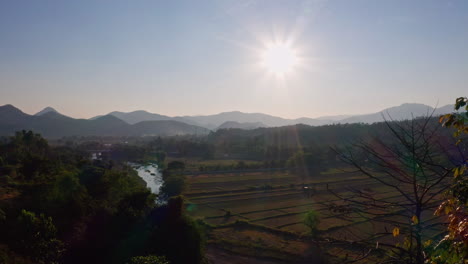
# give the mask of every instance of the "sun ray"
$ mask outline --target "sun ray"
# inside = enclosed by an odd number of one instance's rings
[[[276,42],[268,45],[261,55],[261,62],[262,66],[272,73],[278,77],[283,77],[287,74],[291,72],[297,65],[299,60],[296,53],[294,49],[291,48],[289,44],[280,42]]]

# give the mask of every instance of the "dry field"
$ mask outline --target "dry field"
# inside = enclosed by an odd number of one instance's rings
[[[322,173],[306,178],[291,171],[275,172],[264,172],[188,175],[189,189],[185,194],[188,201],[188,211],[191,216],[205,221],[211,228],[209,239],[210,256],[218,252],[222,255],[227,252],[248,257],[254,256],[259,261],[277,261],[271,263],[298,263],[310,261],[318,258],[316,248],[303,221],[305,213],[310,210],[316,210],[320,216],[319,232],[321,238],[344,240],[357,240],[375,232],[384,232],[393,229],[398,216],[377,217],[371,221],[357,218],[349,219],[340,216],[330,210],[330,204],[340,204],[341,200],[329,192],[328,188],[339,194],[349,193],[349,187],[370,191],[375,199],[392,200],[398,201],[401,197],[396,192],[385,188],[364,176],[340,172]],[[333,246],[325,250],[330,254],[338,257],[360,255],[346,246]],[[390,235],[379,237],[379,241],[396,244],[398,240]],[[434,229],[431,234],[437,234],[438,229]],[[432,219],[432,215],[428,214],[426,219]],[[309,191],[304,191],[304,187],[308,187]],[[251,258],[251,263],[257,263]]]

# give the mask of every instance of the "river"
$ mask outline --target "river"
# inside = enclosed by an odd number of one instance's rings
[[[151,164],[143,165],[135,163],[129,163],[130,166],[137,171],[138,175],[146,182],[148,188],[150,188],[151,192],[155,194],[159,194],[159,190],[163,183],[162,174],[159,170],[158,166],[155,164]]]

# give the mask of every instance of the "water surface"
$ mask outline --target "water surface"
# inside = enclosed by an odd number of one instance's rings
[[[159,194],[159,190],[163,183],[162,174],[159,170],[158,166],[155,164],[150,164],[144,165],[133,163],[129,163],[130,166],[137,171],[138,175],[146,182],[148,188],[150,188],[152,193],[157,194]]]

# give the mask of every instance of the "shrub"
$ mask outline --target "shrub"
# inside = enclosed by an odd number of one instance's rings
[[[63,244],[60,240],[56,239],[56,235],[57,231],[50,217],[46,217],[43,213],[38,216],[34,213],[24,210],[22,210],[18,219],[19,229],[17,233],[18,238],[17,245],[19,250],[23,253],[30,256],[38,263],[45,263],[49,264],[56,263],[60,257],[63,251]]]
[[[316,235],[318,230],[317,228],[320,221],[319,217],[319,213],[314,210],[310,210],[305,214],[304,223],[310,230],[310,233],[314,236]]]

